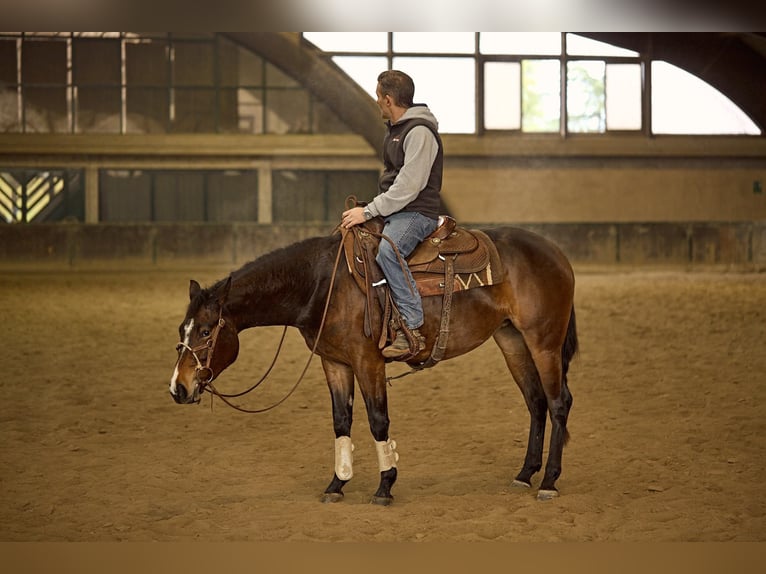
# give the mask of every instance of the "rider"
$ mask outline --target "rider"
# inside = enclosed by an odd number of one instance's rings
[[[377,102],[388,128],[384,141],[383,159],[384,170],[379,179],[379,194],[365,207],[355,207],[343,212],[341,227],[348,228],[381,215],[385,222],[383,234],[392,240],[402,257],[408,257],[423,239],[436,230],[439,213],[443,163],[443,151],[436,118],[425,104],[413,104],[414,83],[411,77],[397,69],[380,73],[376,90]],[[425,349],[425,340],[418,330],[424,322],[421,298],[406,262],[403,269],[394,250],[388,241],[382,240],[380,244],[377,260],[387,280],[392,298],[398,309],[406,327],[419,347],[411,349],[407,337],[399,328],[393,342],[381,351],[386,358],[400,358]]]

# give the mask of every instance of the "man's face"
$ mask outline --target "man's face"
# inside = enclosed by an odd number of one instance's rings
[[[384,120],[392,120],[391,113],[392,101],[390,95],[382,95],[380,84],[377,85],[376,92],[377,99],[376,101],[381,111],[381,115]]]

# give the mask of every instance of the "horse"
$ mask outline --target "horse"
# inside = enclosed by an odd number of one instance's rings
[[[259,326],[297,327],[312,353],[319,356],[330,392],[335,443],[334,477],[319,499],[324,503],[343,500],[343,489],[353,474],[351,431],[356,378],[364,403],[379,462],[380,482],[370,502],[385,506],[393,501],[392,489],[398,474],[396,443],[389,436],[386,365],[375,337],[364,336],[366,297],[344,265],[338,266],[342,241],[341,233],[308,238],[258,257],[206,289],[193,279],[189,283],[189,305],[179,328],[178,356],[169,389],[176,404],[199,404],[202,392],[238,357],[240,331]],[[569,365],[578,349],[574,301],[574,272],[567,258],[553,242],[533,232],[516,227],[497,227],[480,230],[493,242],[502,262],[502,276],[493,284],[454,293],[451,303],[450,334],[443,360],[463,355],[493,337],[528,408],[530,419],[526,456],[512,484],[530,489],[532,477],[541,470],[547,418],[552,422],[546,469],[536,495],[540,501],[560,495],[555,484],[560,475],[563,448],[570,437],[566,426],[573,399],[566,380]],[[424,363],[440,332],[442,296],[423,296],[425,323],[420,330],[426,341],[426,349],[405,361],[412,366]]]

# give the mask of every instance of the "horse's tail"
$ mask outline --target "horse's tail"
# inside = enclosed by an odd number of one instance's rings
[[[574,306],[573,304],[571,311],[567,330],[564,342],[562,346],[562,351],[561,355],[562,361],[562,370],[563,384],[566,385],[568,368],[571,361],[577,352],[579,347],[576,329],[576,319]]]
[[[572,396],[567,384],[567,374],[570,362],[577,353],[579,347],[576,328],[576,319],[574,306],[573,304],[571,311],[567,330],[561,353],[562,369],[562,393],[567,404],[567,412],[571,408],[572,400]],[[565,444],[569,441],[570,437],[568,430],[565,430],[564,442]]]

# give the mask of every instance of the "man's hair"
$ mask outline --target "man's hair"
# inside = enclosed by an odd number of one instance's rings
[[[391,96],[395,104],[404,108],[409,108],[413,106],[414,90],[415,90],[414,83],[411,77],[403,72],[396,70],[389,70],[380,73],[377,80],[380,86],[381,94]]]

